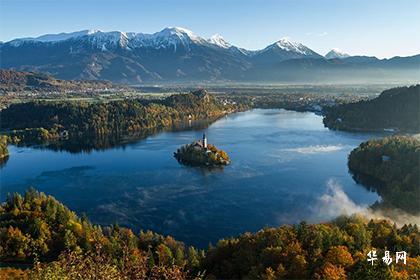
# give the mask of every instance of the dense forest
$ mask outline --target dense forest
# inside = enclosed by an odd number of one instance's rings
[[[181,243],[170,237],[166,237],[150,232],[142,232],[137,236],[129,229],[121,228],[116,225],[104,229],[93,225],[85,218],[81,218],[53,198],[32,189],[28,191],[22,196],[16,194],[9,196],[0,208],[0,262],[14,265],[35,264],[31,271],[20,272],[16,269],[0,270],[0,280],[2,274],[28,274],[35,279],[145,279],[145,276],[155,279],[184,279],[187,275],[187,270],[195,273],[204,253],[191,247],[187,248]]]
[[[415,214],[420,213],[420,140],[414,137],[404,136],[394,136],[380,139],[375,139],[362,143],[350,153],[348,163],[350,171],[354,174],[354,178],[358,181],[379,193],[383,199],[381,206],[387,206],[396,207]]]
[[[39,140],[46,141],[60,138],[65,131],[71,138],[89,133],[99,135],[128,133],[147,129],[168,127],[183,120],[191,120],[213,118],[219,117],[236,109],[233,105],[224,105],[218,101],[204,90],[198,90],[190,93],[173,95],[162,100],[120,100],[108,102],[63,102],[45,101],[14,104],[0,112],[0,117],[2,121],[0,125],[2,130],[7,130],[12,143],[23,142],[29,142]]]
[[[362,131],[390,129],[402,131],[420,132],[420,85],[395,88],[383,91],[378,97],[371,100],[339,105],[326,108],[325,113],[324,122],[325,126],[334,129],[354,131]]]
[[[85,216],[81,218],[52,197],[31,189],[22,196],[18,194],[10,195],[0,207],[0,262],[10,267],[0,269],[0,278],[15,277],[38,279],[197,279],[345,279],[416,279],[420,273],[420,233],[416,225],[405,225],[399,228],[384,220],[366,220],[360,216],[340,217],[330,223],[308,225],[304,222],[294,226],[285,225],[278,228],[265,228],[255,233],[246,233],[237,237],[221,240],[214,246],[210,246],[206,251],[188,247],[170,237],[165,237],[149,231],[136,234],[129,229],[115,225],[103,228],[91,224]],[[406,264],[395,262],[395,251],[405,251],[408,255]],[[385,250],[391,251],[394,262],[388,266],[381,261]],[[374,248],[378,258],[373,265],[367,261],[367,253]]]

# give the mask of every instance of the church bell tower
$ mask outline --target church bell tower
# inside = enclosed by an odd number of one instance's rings
[[[203,136],[202,141],[203,147],[207,149],[207,139],[205,133],[203,133]]]

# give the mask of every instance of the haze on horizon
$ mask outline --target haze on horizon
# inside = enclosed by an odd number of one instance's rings
[[[268,0],[263,2],[255,0],[243,0],[200,2],[190,0],[168,1],[157,1],[147,0],[133,1],[123,0],[119,1],[43,0],[36,2],[29,0],[1,0],[0,5],[0,41],[9,41],[16,38],[33,37],[50,33],[72,32],[87,29],[99,29],[105,31],[129,31],[147,33],[153,33],[169,26],[180,26],[191,30],[197,35],[207,38],[216,33],[221,34],[231,44],[251,50],[261,49],[283,37],[288,37],[295,41],[300,42],[317,52],[324,55],[334,47],[352,55],[367,55],[385,58],[396,56],[408,56],[420,53],[420,18],[417,13],[420,9],[420,1],[414,0],[393,1],[389,0],[377,0],[367,1],[359,0],[343,1],[323,0],[319,1],[303,0]]]

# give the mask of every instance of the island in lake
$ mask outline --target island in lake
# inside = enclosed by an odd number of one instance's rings
[[[218,149],[213,145],[207,143],[207,139],[205,134],[203,134],[203,138],[190,144],[185,145],[178,149],[174,154],[175,157],[180,163],[189,165],[202,166],[222,166],[230,164],[230,159],[226,152]]]

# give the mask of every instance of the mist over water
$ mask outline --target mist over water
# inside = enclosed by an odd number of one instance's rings
[[[344,148],[340,145],[328,145],[330,146],[324,145],[317,145],[315,146],[311,146],[294,148],[284,149],[284,151],[292,152],[296,152],[304,154],[325,153],[338,151]]]
[[[386,211],[373,209],[369,207],[371,205],[365,204],[358,204],[348,197],[343,188],[338,182],[333,179],[331,179],[326,182],[326,192],[318,198],[317,202],[313,208],[314,218],[320,221],[327,221],[333,219],[339,215],[352,215],[359,214],[364,216],[369,219],[387,219],[395,223],[399,226],[406,224],[420,224],[420,216],[416,216],[408,213],[400,209],[387,209]]]
[[[188,244],[203,247],[224,237],[234,236],[247,231],[256,231],[265,226],[278,226],[285,223],[314,222],[330,220],[340,214],[362,213],[372,215],[367,208],[379,199],[378,195],[355,183],[347,169],[347,155],[355,146],[376,135],[364,133],[348,133],[329,130],[323,127],[322,118],[314,114],[279,110],[253,110],[245,112],[233,114],[214,123],[209,126],[188,130],[162,132],[127,144],[97,151],[74,153],[57,150],[10,147],[10,159],[1,170],[1,199],[5,200],[6,193],[15,191],[22,192],[30,186],[52,195],[79,214],[86,213],[92,222],[106,225],[114,223],[131,227],[135,230],[148,229],[164,234],[168,234]],[[208,141],[227,152],[233,163],[223,169],[212,170],[182,166],[173,157],[173,153],[179,146],[200,138],[204,131],[208,137]]]
[[[329,220],[334,218],[338,215],[346,215],[361,214],[365,215],[369,214],[367,207],[369,206],[366,204],[362,204],[358,205],[348,197],[339,183],[332,179],[329,179],[326,184],[326,192],[318,198],[316,203],[313,208],[313,212],[316,216],[316,218],[324,220]]]

